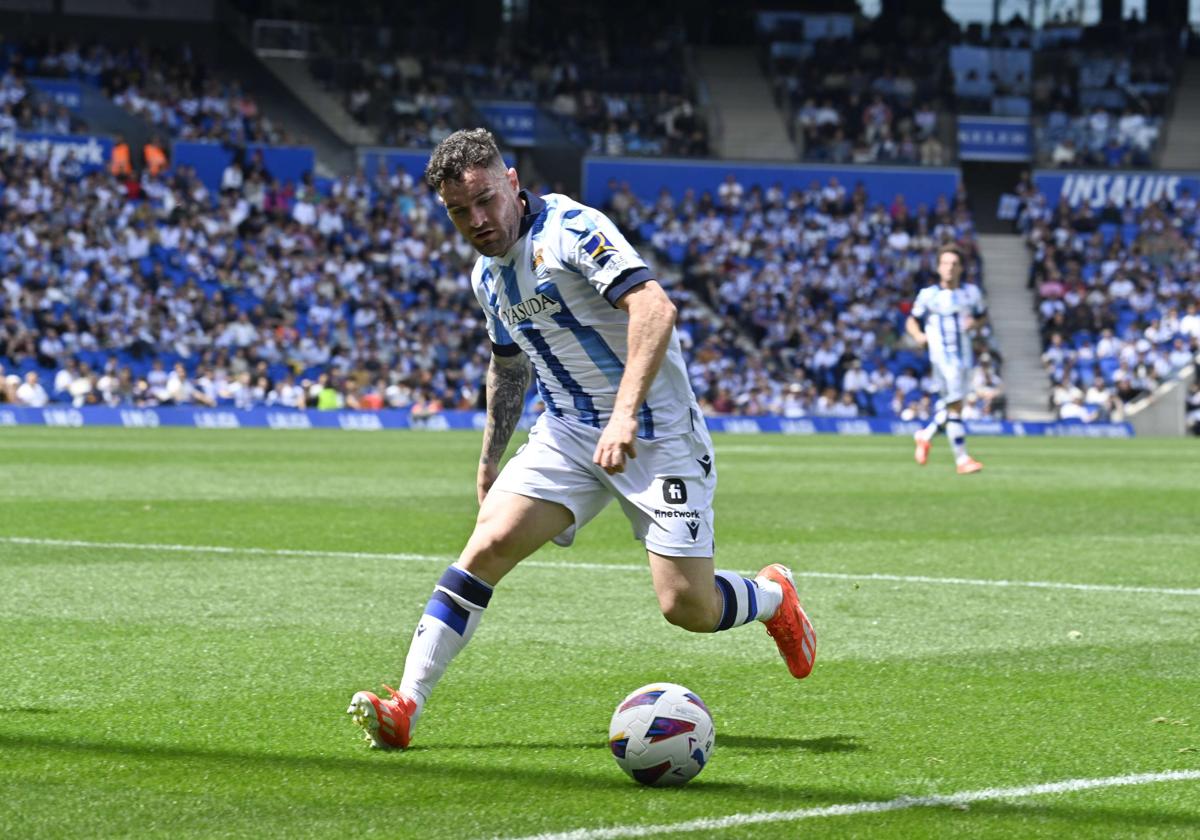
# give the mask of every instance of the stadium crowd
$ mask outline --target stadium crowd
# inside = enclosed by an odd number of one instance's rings
[[[1166,198],[1142,208],[1109,202],[1097,210],[1086,203],[1074,208],[1064,199],[1053,206],[1026,177],[1016,189],[1023,203],[1018,222],[1033,256],[1029,284],[1035,291],[1043,344],[1043,362],[1053,385],[1051,408],[1064,418],[1120,420],[1127,404],[1149,393],[1191,361],[1200,350],[1200,230],[1197,198],[1185,188],[1173,199]]]
[[[166,177],[144,174],[136,192],[104,170],[86,173],[7,152],[0,155],[0,353],[8,399],[33,405],[45,400],[85,404],[303,405],[320,408],[412,407],[418,412],[477,407],[489,350],[468,274],[475,255],[451,230],[435,195],[401,170],[344,177],[322,195],[307,180],[291,192],[257,173],[213,196],[185,166]],[[651,207],[619,188],[613,195],[613,213],[659,257],[681,313],[680,325],[698,392],[711,412],[898,416],[919,419],[930,411],[923,359],[901,347],[899,324],[918,286],[932,278],[931,252],[944,240],[972,241],[972,227],[961,196],[932,208],[868,206],[864,195],[833,182],[785,194],[779,186],[746,188],[731,179],[713,195],[663,196]],[[998,376],[985,364],[980,413],[1000,407]],[[671,265],[684,282],[670,284]]]
[[[421,148],[436,145],[472,108],[489,101],[535,103],[560,122],[565,135],[586,146],[592,154],[699,156],[708,155],[707,127],[688,85],[682,45],[677,38],[641,36],[624,29],[616,32],[602,20],[598,26],[546,33],[532,40],[536,47],[499,43],[486,51],[461,45],[461,33],[416,26],[400,29],[383,24],[386,36],[378,29],[355,29],[340,33],[354,41],[340,45],[338,56],[322,54],[311,61],[313,75],[341,93],[347,109],[360,123],[377,128],[383,144]]]
[[[943,165],[950,157],[940,135],[941,110],[952,98],[947,82],[945,45],[928,31],[907,36],[881,30],[862,34],[853,40],[829,38],[803,44],[800,50],[775,49],[769,60],[769,72],[773,78],[777,101],[788,115],[793,139],[803,160],[837,163],[887,163]]]
[[[211,140],[237,145],[249,143],[290,144],[292,139],[282,125],[277,125],[262,111],[256,99],[245,92],[238,81],[220,78],[186,46],[179,49],[137,44],[118,46],[106,41],[84,42],[54,39],[0,42],[0,69],[4,74],[0,89],[6,101],[0,120],[7,114],[23,127],[53,133],[67,133],[82,126],[65,108],[42,102],[32,111],[31,124],[22,121],[8,101],[11,90],[25,87],[24,80],[30,76],[73,79],[97,87],[118,106],[145,120],[170,137],[191,140]]]
[[[1056,167],[1087,167],[1120,168],[1152,166],[1171,90],[1178,75],[1179,42],[1160,29],[1146,26],[1133,17],[1116,27],[1081,27],[1065,25],[1049,29],[1035,54],[1036,68],[1032,86],[1033,105],[1037,118],[1038,157]]]
[[[677,265],[684,284],[746,340],[739,345],[721,347],[691,338],[693,384],[706,409],[714,413],[899,417],[925,420],[932,411],[934,388],[922,353],[914,353],[904,338],[903,321],[919,288],[937,282],[933,259],[939,245],[956,242],[968,253],[968,280],[978,283],[982,272],[965,192],[939,199],[935,207],[909,207],[900,195],[887,206],[871,202],[860,184],[848,189],[835,178],[786,191],[780,184],[744,186],[729,176],[713,195],[689,191],[678,200],[665,190],[652,205],[641,201],[625,186],[613,184],[609,210],[624,226],[646,240],[664,265]],[[1004,398],[998,358],[986,327],[978,337],[975,389],[964,410],[970,419],[1003,417]]]
[[[0,132],[17,129],[60,134],[68,134],[80,127],[80,122],[73,118],[65,107],[45,101],[34,101],[35,97],[30,96],[25,74],[19,58],[19,52],[14,45],[0,39]]]

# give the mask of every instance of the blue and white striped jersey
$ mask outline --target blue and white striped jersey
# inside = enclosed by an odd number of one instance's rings
[[[539,393],[548,412],[601,429],[610,417],[627,357],[628,314],[614,305],[621,295],[652,277],[642,259],[606,215],[564,196],[552,193],[541,198],[522,191],[529,210],[522,223],[522,234],[507,254],[497,257],[480,256],[472,273],[472,286],[486,316],[488,332],[498,351],[515,344],[532,359]],[[673,330],[665,359],[639,413],[639,437],[650,439],[689,431],[702,420],[689,380],[677,333]]]
[[[917,296],[910,314],[923,323],[929,350],[930,360],[933,364],[969,367],[974,365],[971,337],[966,329],[969,318],[977,318],[983,315],[985,308],[979,287],[972,285],[963,285],[956,289],[949,289],[934,285],[922,289]]]

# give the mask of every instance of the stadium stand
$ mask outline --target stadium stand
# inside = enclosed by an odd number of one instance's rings
[[[623,188],[613,193],[608,207],[624,226],[646,242],[664,265],[678,266],[684,285],[746,339],[741,346],[726,340],[724,350],[694,340],[693,386],[713,413],[903,417],[907,419],[928,416],[933,389],[924,355],[904,348],[902,323],[919,288],[934,282],[933,257],[938,246],[951,241],[963,245],[971,261],[970,276],[977,283],[981,276],[973,225],[964,193],[941,199],[935,207],[909,208],[900,197],[890,207],[870,203],[861,185],[849,190],[835,179],[786,193],[780,186],[742,185],[730,176],[714,195],[687,193],[678,201],[666,190],[650,205]],[[969,417],[1003,417],[1004,403],[998,356],[986,330],[978,339],[977,394],[969,400]]]
[[[545,115],[558,120],[567,133],[591,154],[699,156],[708,155],[707,128],[690,84],[682,35],[669,29],[615,27],[594,8],[579,3],[569,28],[564,29],[561,18],[534,33],[529,44],[469,45],[460,27],[422,18],[419,12],[403,26],[394,25],[389,14],[375,24],[339,29],[335,41],[325,41],[310,62],[311,72],[323,85],[340,91],[347,109],[360,123],[378,128],[381,142],[394,146],[431,147],[472,114],[478,104],[493,100],[536,103]]]
[[[252,177],[213,196],[184,170],[165,180],[144,174],[138,197],[106,171],[81,174],[9,153],[0,158],[5,184],[0,242],[3,279],[0,355],[11,377],[39,374],[52,401],[113,404],[296,405],[304,397],[308,405],[474,407],[488,350],[467,277],[473,256],[454,235],[431,191],[400,171],[337,179],[324,196],[305,183],[290,197]],[[752,185],[670,207],[665,197],[655,209],[614,196],[617,217],[670,265],[679,264],[684,282],[674,290],[697,388],[712,412],[920,416],[924,359],[895,348],[907,302],[930,272],[930,251],[943,239],[971,240],[971,222],[960,202],[911,212],[903,205],[867,207],[864,197],[831,183],[788,196]]]
[[[952,157],[946,147],[947,109],[952,103],[945,39],[948,32],[934,24],[913,32],[891,31],[882,23],[855,33],[852,22],[815,31],[804,13],[774,13],[760,15],[759,27],[769,74],[774,78],[777,102],[784,111],[801,159],[812,161],[840,163],[889,163],[942,165]]]
[[[238,145],[254,142],[280,144],[292,142],[285,129],[270,120],[253,97],[246,94],[237,80],[222,78],[185,48],[181,50],[137,44],[120,46],[98,42],[83,43],[51,38],[4,44],[1,48],[10,73],[79,80],[100,88],[116,104],[174,138],[218,141]],[[70,133],[72,129],[62,124],[71,118],[61,106],[56,112],[56,127],[35,127],[51,133]]]
[[[22,45],[18,42],[0,38],[0,131],[19,129],[60,134],[69,134],[82,128],[81,122],[73,118],[66,108],[46,101],[37,101],[37,96],[31,96],[26,79],[26,71]]]
[[[1038,160],[1056,167],[1146,168],[1153,165],[1173,87],[1179,76],[1180,41],[1159,28],[1147,27],[1131,17],[1119,26],[1087,27],[1064,24],[1045,28],[1037,34],[1033,91]]]
[[[453,233],[434,194],[398,168],[281,183],[253,155],[237,155],[217,187],[164,156],[153,173],[135,156],[131,178],[0,150],[0,400],[62,403],[413,407],[420,413],[478,406],[488,346],[467,277],[474,256]],[[925,419],[934,403],[925,359],[903,336],[903,320],[919,287],[934,281],[932,257],[940,243],[955,241],[969,254],[969,280],[982,284],[983,262],[965,187],[927,206],[867,193],[851,179],[827,176],[796,190],[731,176],[714,189],[647,196],[616,184],[607,208],[655,265],[681,312],[680,329],[696,390],[709,413]],[[953,116],[972,109],[998,116],[1036,116],[1040,150],[1074,143],[1073,165],[1150,166],[1172,89],[1175,46],[1152,27],[1102,28],[995,26],[986,34],[944,21],[913,30],[846,16],[772,13],[758,31],[781,107],[787,110],[806,161],[937,165],[953,157]],[[484,45],[453,27],[348,25],[310,59],[312,72],[344,95],[348,109],[394,144],[426,149],[459,125],[481,121],[478,106],[495,99],[534,103],[585,151],[599,155],[704,156],[710,149],[682,28],[654,25],[652,38],[619,33],[593,13],[588,41],[561,31],[562,16],[529,25],[555,48],[533,51],[506,37]],[[1018,190],[1019,225],[1035,261],[1030,273],[1054,412],[1067,419],[1120,419],[1126,405],[1191,360],[1199,346],[1196,201],[1189,193],[1145,208],[1052,205],[1027,182]],[[34,37],[0,42],[0,128],[59,134],[84,128],[78,116],[38,95],[28,76],[76,79],[101,87],[123,108],[172,138],[217,140],[230,147],[289,139],[235,79],[222,78],[188,50]],[[986,329],[977,339],[978,368],[967,418],[1002,418],[1007,410],[1000,349]]]
[[[1043,344],[1043,363],[1053,385],[1051,407],[1059,415],[1087,420],[1120,419],[1127,403],[1149,393],[1186,365],[1200,352],[1200,315],[1196,302],[1200,292],[1200,269],[1193,258],[1200,234],[1196,197],[1186,189],[1173,201],[1165,198],[1139,210],[1131,202],[1122,208],[1110,202],[1097,212],[1087,203],[1073,209],[1065,198],[1055,207],[1025,181],[1018,189],[1022,202],[1018,223],[1034,256],[1029,282],[1035,290]]]

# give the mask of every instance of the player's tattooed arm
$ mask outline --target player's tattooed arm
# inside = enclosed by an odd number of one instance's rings
[[[509,356],[492,355],[486,379],[486,392],[487,408],[481,459],[481,465],[498,466],[524,409],[524,400],[530,379],[530,362],[524,352]]]

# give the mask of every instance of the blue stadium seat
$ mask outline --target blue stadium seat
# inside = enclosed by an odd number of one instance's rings
[[[1113,372],[1119,368],[1119,361],[1114,357],[1105,357],[1097,361],[1099,368],[1106,382],[1111,383]]]

